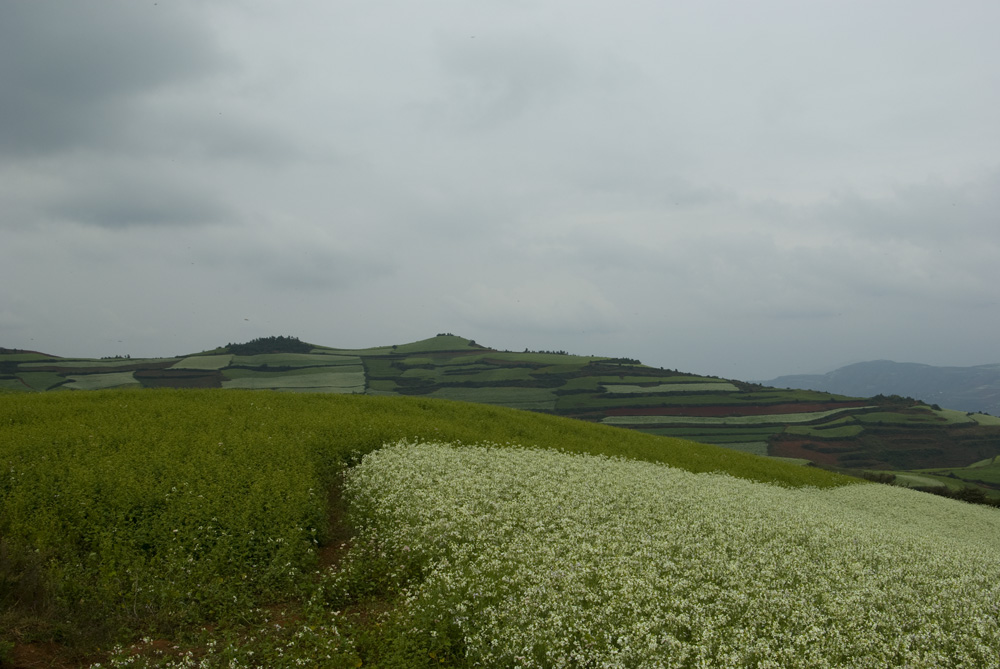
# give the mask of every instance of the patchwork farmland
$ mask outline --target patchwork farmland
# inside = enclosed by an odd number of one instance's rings
[[[994,488],[993,477],[959,477],[958,470],[1000,454],[1000,420],[989,415],[950,411],[901,397],[856,398],[815,391],[780,389],[644,365],[633,359],[571,355],[564,352],[499,351],[451,334],[406,344],[358,349],[343,349],[312,345],[293,338],[272,337],[184,356],[153,359],[66,359],[35,352],[0,350],[0,391],[26,392],[171,387],[276,390],[286,392],[416,396],[503,406],[553,414],[664,436],[679,437],[758,454],[850,470],[940,470],[985,488]]]

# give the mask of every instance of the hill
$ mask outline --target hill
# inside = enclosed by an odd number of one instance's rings
[[[763,382],[770,386],[816,390],[853,396],[894,395],[913,397],[927,403],[969,412],[983,412],[1000,417],[1000,363],[966,367],[947,367],[879,360],[848,365],[825,374],[784,376]]]
[[[277,390],[284,392],[408,396],[465,401],[542,412],[654,434],[722,445],[727,448],[849,470],[912,470],[934,468],[960,468],[1000,454],[1000,420],[988,416],[943,410],[900,396],[863,397],[808,390],[789,390],[647,366],[631,358],[571,355],[563,351],[499,351],[446,332],[418,342],[361,349],[341,349],[310,344],[291,337],[270,337],[173,358],[63,359],[38,353],[6,351],[0,354],[0,388],[12,391],[51,391],[172,387]]]
[[[999,666],[1000,518],[997,511],[707,445],[514,409],[417,397],[159,389],[0,395],[0,666],[232,667],[711,666]]]

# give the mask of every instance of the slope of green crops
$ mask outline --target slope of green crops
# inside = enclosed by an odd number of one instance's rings
[[[781,464],[719,448],[505,408],[423,399],[327,395],[291,395],[268,391],[182,390],[163,389],[3,395],[0,407],[0,611],[19,609],[28,598],[56,624],[55,635],[64,640],[103,638],[128,629],[160,634],[191,622],[232,619],[251,606],[298,591],[316,563],[317,549],[327,541],[327,491],[337,471],[363,454],[403,438],[470,443],[488,440],[668,463],[692,471],[721,471],[749,479],[790,485],[836,486],[850,480],[818,470]]]

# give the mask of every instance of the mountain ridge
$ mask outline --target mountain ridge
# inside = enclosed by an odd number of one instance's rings
[[[915,398],[930,404],[958,410],[1000,415],[1000,362],[971,366],[937,366],[920,363],[900,362],[883,359],[850,364],[822,374],[785,375],[761,382],[768,386],[804,389],[858,396],[889,395],[893,394]]]

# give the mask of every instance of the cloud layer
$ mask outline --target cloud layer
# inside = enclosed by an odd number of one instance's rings
[[[633,3],[627,9],[600,3],[551,2],[299,3],[294,10],[263,1],[185,0],[167,3],[103,0],[85,5],[9,3],[0,14],[0,344],[66,355],[172,355],[263,335],[288,334],[335,347],[404,342],[448,330],[500,348],[528,348],[638,357],[648,364],[746,379],[828,369],[849,361],[882,358],[961,366],[1000,361],[993,334],[1000,323],[1000,134],[993,116],[1000,103],[1000,54],[992,30],[1000,16],[996,3],[968,2],[959,11],[930,2]]]

